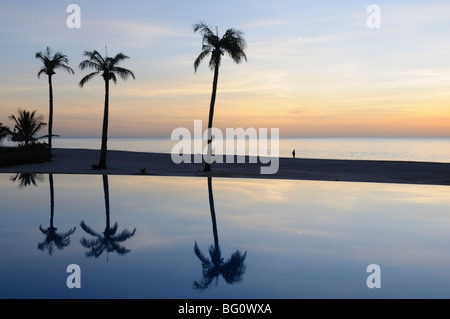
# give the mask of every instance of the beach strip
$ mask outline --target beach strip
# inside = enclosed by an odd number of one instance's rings
[[[276,174],[261,174],[261,167],[270,165],[259,162],[250,164],[247,156],[244,163],[237,163],[236,157],[234,163],[212,163],[212,172],[203,172],[203,163],[186,163],[174,164],[170,154],[121,151],[109,150],[107,160],[108,170],[93,170],[92,165],[97,163],[100,155],[100,150],[53,148],[53,157],[51,161],[43,163],[22,165],[0,168],[0,173],[42,173],[65,174],[132,175],[179,176],[206,177],[205,176],[237,178],[285,179],[352,182],[387,183],[399,183],[437,185],[450,185],[450,163],[415,162],[403,161],[346,160],[290,158],[279,158],[279,168]]]

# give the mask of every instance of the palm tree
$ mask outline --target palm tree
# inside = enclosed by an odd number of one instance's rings
[[[118,244],[130,238],[135,235],[136,228],[131,232],[126,229],[116,236],[118,226],[117,221],[111,228],[110,223],[109,191],[108,176],[103,174],[103,185],[105,202],[106,216],[106,226],[103,235],[98,233],[86,225],[84,221],[81,221],[80,225],[84,231],[96,238],[89,240],[83,237],[80,241],[83,247],[91,249],[86,254],[87,258],[93,256],[98,257],[106,250],[107,253],[112,252],[116,252],[120,255],[123,255],[131,251],[123,247]]]
[[[133,72],[127,69],[118,66],[119,63],[130,58],[122,53],[118,53],[115,57],[102,57],[98,51],[94,50],[95,51],[85,51],[83,54],[89,58],[81,62],[79,66],[81,70],[88,68],[94,69],[95,71],[87,75],[81,79],[79,86],[82,87],[96,75],[100,75],[103,77],[105,84],[105,94],[104,109],[102,133],[101,151],[100,158],[97,168],[100,169],[106,169],[107,144],[108,126],[109,102],[109,83],[111,79],[115,85],[117,82],[117,75],[124,80],[127,80],[130,76],[135,79]]]
[[[51,154],[53,131],[53,98],[52,77],[55,73],[55,69],[61,69],[66,70],[70,75],[70,73],[74,74],[74,70],[67,65],[68,61],[68,57],[60,52],[56,52],[52,57],[50,47],[47,47],[45,52],[37,52],[35,55],[36,58],[42,61],[43,65],[37,74],[39,79],[42,73],[47,74],[48,78],[49,90],[49,109],[48,132],[48,145],[50,154]]]
[[[217,26],[215,34],[210,27],[203,22],[201,22],[193,25],[194,32],[200,32],[202,36],[202,50],[201,52],[194,62],[194,69],[196,73],[198,68],[204,59],[211,55],[209,63],[210,69],[214,71],[213,85],[209,111],[208,130],[208,142],[207,159],[205,164],[204,171],[211,171],[212,137],[211,132],[213,121],[214,107],[216,98],[218,78],[222,55],[226,53],[230,56],[235,63],[239,64],[243,60],[247,61],[247,57],[244,51],[247,45],[242,32],[233,28],[228,28],[222,38],[219,38]]]
[[[43,115],[36,115],[36,110],[30,111],[19,109],[17,118],[15,115],[10,115],[9,118],[15,122],[14,129],[12,136],[12,141],[23,142],[27,145],[33,143],[39,139],[33,136],[42,128],[46,126],[47,124],[43,122],[44,118]]]
[[[210,261],[199,249],[197,242],[195,242],[194,249],[195,255],[198,257],[202,264],[202,278],[200,282],[194,280],[194,289],[202,291],[208,288],[214,279],[216,279],[216,285],[217,285],[220,274],[228,284],[233,284],[241,281],[246,268],[244,262],[247,252],[243,254],[238,250],[232,254],[232,256],[226,261],[222,258],[218,235],[212,188],[212,178],[208,176],[208,185],[209,201],[213,230],[214,244],[209,247]]]
[[[43,251],[47,248],[49,255],[52,255],[55,245],[57,249],[62,249],[70,245],[70,236],[76,231],[76,227],[71,228],[69,231],[62,233],[56,233],[57,228],[55,227],[53,222],[54,218],[54,191],[53,174],[49,174],[50,196],[50,205],[51,209],[50,220],[50,226],[46,229],[43,228],[41,224],[39,227],[40,231],[46,236],[43,242],[38,244],[38,249]]]

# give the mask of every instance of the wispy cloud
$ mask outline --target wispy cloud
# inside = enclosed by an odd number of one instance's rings
[[[97,32],[105,34],[110,38],[114,38],[116,43],[119,45],[137,47],[145,47],[161,39],[169,37],[180,36],[180,34],[173,29],[165,26],[147,23],[123,20],[119,22],[108,19],[101,19],[103,20],[87,21],[85,28],[91,30],[92,33]]]
[[[286,23],[286,20],[281,18],[273,18],[271,19],[261,19],[253,20],[247,23],[242,24],[238,26],[239,29],[254,28],[258,28],[262,27],[273,26],[282,25]]]
[[[343,35],[323,35],[325,36],[305,37],[300,37],[296,39],[299,44],[306,44],[304,45],[313,44],[319,44],[333,42],[339,41],[343,39]]]
[[[386,24],[401,26],[402,25],[412,27],[414,24],[418,27],[423,27],[424,24],[433,24],[441,22],[448,22],[448,14],[450,11],[450,3],[433,3],[430,1],[419,5],[415,4],[407,5],[390,4],[381,6],[382,19],[386,22]]]

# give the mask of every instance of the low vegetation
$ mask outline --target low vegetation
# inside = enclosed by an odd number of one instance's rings
[[[0,167],[6,167],[16,165],[28,164],[41,163],[51,160],[51,156],[47,144],[39,143],[32,143],[27,145],[23,144],[13,147],[0,147]]]

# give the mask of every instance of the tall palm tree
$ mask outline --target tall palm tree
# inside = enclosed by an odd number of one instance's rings
[[[219,242],[213,196],[212,187],[212,178],[208,176],[208,189],[210,210],[213,228],[214,245],[211,245],[209,249],[211,260],[208,259],[199,249],[197,242],[195,242],[194,249],[194,254],[198,257],[202,264],[202,278],[199,282],[194,280],[194,289],[202,291],[208,288],[214,279],[216,279],[216,285],[217,285],[220,274],[228,284],[233,284],[241,281],[246,268],[244,262],[247,252],[243,254],[238,250],[232,254],[232,255],[226,262],[222,257]]]
[[[48,75],[49,93],[49,108],[48,131],[48,145],[50,154],[51,154],[53,131],[53,96],[52,77],[55,73],[55,69],[62,69],[66,71],[70,74],[74,74],[74,70],[67,65],[68,61],[68,57],[60,52],[56,52],[53,56],[49,47],[48,46],[44,52],[37,52],[35,55],[36,59],[42,60],[43,65],[39,72],[37,73],[39,79],[42,73]]]
[[[109,103],[109,82],[112,80],[115,85],[117,82],[117,75],[124,80],[127,80],[130,76],[135,79],[134,73],[128,69],[117,66],[119,63],[129,58],[129,57],[120,52],[113,57],[102,57],[98,51],[94,50],[95,51],[85,51],[84,54],[88,59],[82,61],[78,67],[82,70],[89,68],[96,70],[81,79],[79,86],[82,87],[96,75],[100,75],[103,77],[105,84],[105,93],[104,110],[102,132],[101,153],[99,162],[97,166],[98,169],[106,169],[107,145],[108,125]]]
[[[83,237],[80,241],[83,247],[91,249],[86,254],[87,258],[93,256],[98,257],[106,250],[107,253],[112,252],[116,252],[120,255],[123,255],[131,251],[123,247],[118,244],[130,238],[135,235],[136,228],[131,232],[125,229],[120,233],[116,235],[118,226],[117,222],[111,227],[110,220],[109,189],[108,176],[103,174],[103,184],[105,204],[106,214],[106,226],[103,235],[98,233],[85,224],[85,222],[81,221],[80,225],[84,231],[97,238],[89,240]]]
[[[76,231],[76,227],[71,228],[69,231],[62,233],[56,233],[57,228],[54,225],[54,189],[53,174],[49,174],[50,196],[50,226],[45,229],[40,224],[39,228],[42,233],[46,236],[44,240],[38,244],[38,249],[43,251],[47,248],[49,255],[52,255],[55,245],[57,249],[62,249],[70,245],[70,236]]]
[[[9,118],[14,121],[14,130],[12,134],[12,141],[23,142],[27,145],[33,143],[38,140],[35,136],[39,130],[47,125],[47,124],[43,122],[44,118],[43,115],[36,115],[36,110],[30,111],[19,109],[17,118],[15,115],[10,115]]]
[[[204,59],[210,56],[209,66],[212,71],[214,71],[213,86],[210,104],[208,124],[208,142],[207,159],[205,164],[204,171],[211,171],[212,139],[211,131],[213,122],[214,109],[216,97],[219,72],[222,56],[226,53],[230,56],[235,63],[239,64],[243,60],[247,61],[247,57],[244,51],[247,45],[242,32],[233,28],[228,28],[222,38],[219,37],[217,26],[215,34],[210,27],[203,22],[201,22],[193,25],[194,32],[199,32],[202,36],[202,50],[201,52],[194,62],[194,69],[196,73],[198,68]]]

